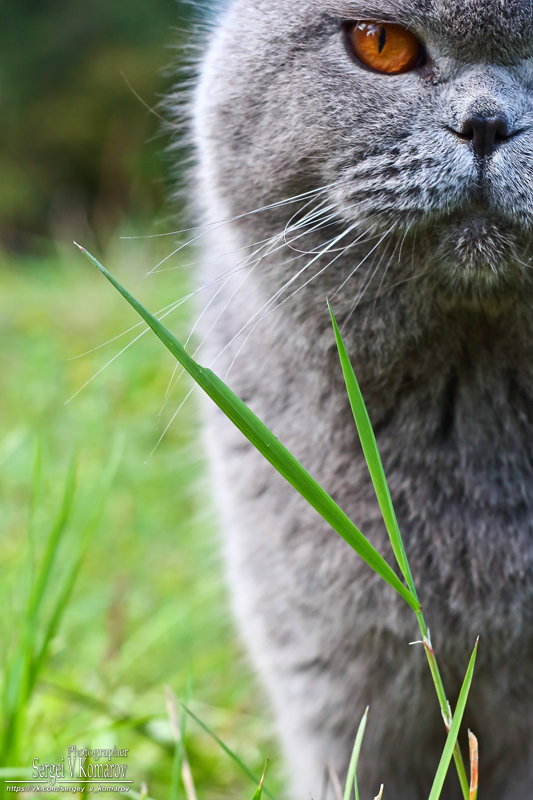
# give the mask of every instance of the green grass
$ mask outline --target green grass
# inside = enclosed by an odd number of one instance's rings
[[[2,373],[8,381],[0,397],[0,495],[7,534],[0,543],[2,562],[0,641],[2,652],[3,775],[30,764],[36,755],[43,761],[59,761],[68,745],[129,748],[135,799],[141,796],[179,800],[191,778],[202,798],[272,797],[279,785],[275,767],[264,785],[264,756],[273,752],[266,723],[230,627],[218,561],[213,549],[213,529],[193,403],[188,404],[151,455],[161,431],[190,388],[184,380],[172,389],[164,416],[157,414],[175,364],[148,335],[78,393],[128,338],[74,360],[68,359],[113,337],[138,321],[126,306],[119,311],[111,295],[70,251],[46,262],[3,263],[0,309],[6,346]],[[384,580],[384,591],[396,590],[416,614],[441,709],[447,719],[449,708],[391,501],[385,475],[366,409],[333,315],[333,329],[357,429],[403,582],[354,524],[275,437],[215,374],[195,363],[174,334],[146,310],[94,257],[87,254],[148,324],[172,354],[262,454]],[[169,247],[168,240],[125,243],[111,257],[120,276],[154,309],[188,292],[186,273],[168,272],[166,281],[142,277]],[[429,800],[437,800],[453,756],[466,800],[470,791],[457,740],[474,670],[477,644],[471,657]],[[365,714],[357,736],[344,797],[358,796],[356,770],[366,719]],[[183,339],[190,324],[181,308],[172,326]]]
[[[173,390],[163,416],[158,415],[175,362],[148,336],[140,340],[66,406],[65,401],[128,341],[127,337],[77,360],[69,360],[138,323],[135,314],[120,305],[72,247],[47,260],[0,258],[0,317],[3,336],[0,403],[0,512],[3,523],[0,550],[2,567],[0,637],[2,682],[17,653],[40,653],[45,640],[47,648],[26,701],[19,697],[20,727],[5,767],[27,767],[35,756],[57,761],[69,744],[130,747],[130,769],[138,788],[146,781],[150,797],[171,797],[175,746],[166,706],[165,685],[181,699],[192,675],[191,709],[259,776],[266,756],[274,751],[265,733],[267,714],[258,701],[230,622],[219,561],[213,545],[215,523],[207,498],[194,401],[187,404],[150,458],[163,427],[190,387],[184,380]],[[112,259],[120,274],[155,309],[188,292],[187,275],[177,271],[145,280],[144,275],[170,248],[169,239],[117,243],[106,257]],[[201,727],[188,720],[185,749],[201,798],[250,797],[256,788]],[[57,615],[57,600],[68,583],[78,545],[91,515],[106,493],[101,479],[113,456],[118,463],[101,518],[91,535],[72,590]],[[180,336],[185,336],[191,323],[187,306],[170,318]],[[76,459],[76,479],[65,501],[69,464]],[[68,512],[55,541],[52,526],[68,505]],[[39,570],[45,564],[43,583],[39,589]]]
[[[472,764],[470,785],[468,780],[458,738],[463,715],[471,685],[477,652],[477,641],[472,653],[453,717],[429,635],[429,629],[423,614],[398,525],[381,459],[366,407],[332,310],[330,314],[349,401],[357,430],[396,561],[405,581],[401,582],[390,566],[325,491],[265,425],[217,375],[194,360],[173,333],[152,314],[92,255],[84,248],[77,244],[81,250],[147,324],[183,368],[249,441],[280,474],[352,548],[383,581],[400,594],[413,611],[418,622],[442,717],[448,730],[446,742],[430,793],[430,800],[439,800],[450,762],[453,756],[463,796],[467,800],[477,793],[477,767]],[[352,780],[356,799],[358,791],[355,771],[365,723],[363,718],[354,747],[354,753],[348,775],[345,794],[350,796]],[[470,753],[472,759],[472,743]]]

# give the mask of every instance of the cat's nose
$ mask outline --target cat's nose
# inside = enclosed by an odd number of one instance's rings
[[[464,122],[461,130],[457,132],[460,137],[471,142],[474,153],[481,158],[485,158],[491,155],[498,145],[509,139],[512,135],[507,117],[503,114],[491,115],[479,113],[472,113]]]

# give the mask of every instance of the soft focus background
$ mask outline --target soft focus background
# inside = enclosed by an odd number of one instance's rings
[[[0,641],[2,696],[1,777],[27,776],[33,759],[59,761],[69,745],[129,748],[129,776],[153,798],[186,796],[176,779],[175,727],[168,716],[168,688],[177,698],[178,727],[181,723],[180,700],[189,695],[189,706],[256,775],[272,748],[262,700],[258,699],[232,628],[214,537],[216,522],[209,500],[194,393],[159,440],[191,386],[182,379],[172,382],[173,361],[153,337],[145,335],[119,356],[120,351],[140,333],[137,318],[72,244],[74,238],[101,259],[151,310],[159,310],[188,293],[195,285],[193,251],[171,254],[181,240],[170,232],[183,225],[183,208],[169,202],[172,171],[180,179],[179,155],[167,153],[172,137],[159,117],[167,114],[161,102],[176,81],[190,79],[190,70],[178,70],[194,51],[196,23],[189,2],[130,0],[126,3],[75,0],[9,1],[0,29],[0,328],[2,333],[0,411],[0,555],[2,560]],[[184,740],[199,798],[250,798],[255,788],[236,763],[191,719]],[[188,302],[166,319],[182,338],[194,325],[194,308]],[[167,259],[155,274],[145,277],[162,259]]]
[[[2,117],[0,132],[0,236],[6,248],[27,252],[43,252],[49,239],[86,225],[99,244],[105,243],[124,219],[146,222],[161,214],[167,190],[166,169],[161,153],[166,143],[157,119],[143,107],[135,92],[153,107],[176,80],[176,67],[183,62],[188,47],[191,21],[190,6],[171,0],[129,0],[125,3],[73,0],[45,0],[37,4],[23,0],[11,3],[0,28],[0,109]]]

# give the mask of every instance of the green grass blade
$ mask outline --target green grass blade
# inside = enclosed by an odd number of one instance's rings
[[[178,724],[176,713],[175,695],[167,687],[167,706],[175,741],[171,777],[170,800],[178,800],[179,796],[179,785],[181,769],[183,746],[183,739],[181,734],[183,727],[182,723]],[[181,721],[186,718],[186,714],[182,707]]]
[[[181,774],[182,770],[182,765],[184,760],[185,736],[187,719],[187,715],[183,706],[180,720],[179,737],[178,747],[175,755],[174,770],[178,779]],[[184,697],[184,702],[185,706],[188,706],[192,691],[192,676],[189,675]],[[176,793],[175,800],[178,800],[178,794]]]
[[[417,597],[416,591],[399,528],[383,466],[366,406],[331,307],[328,303],[344,378],[354,418],[366,461],[381,511],[398,565],[414,597]]]
[[[75,490],[75,464],[73,460],[68,472],[61,506],[56,520],[47,537],[45,549],[31,593],[18,647],[6,669],[3,703],[4,729],[4,738],[2,746],[2,760],[12,759],[17,754],[18,742],[29,697],[33,688],[32,669],[35,647],[34,640],[36,625],[36,619],[50,583],[51,573],[57,557],[58,550],[70,516]]]
[[[77,245],[82,251],[147,323],[162,342],[192,377],[254,446],[272,465],[347,542],[377,574],[399,593],[412,609],[418,611],[420,604],[411,591],[404,585],[390,566],[327,493],[309,474],[297,460],[229,387],[210,370],[199,365],[185,350],[179,341],[148,311],[85,249]]]
[[[184,707],[186,711],[205,732],[214,739],[221,748],[256,785],[260,785],[261,781],[233,751],[197,716],[189,708]],[[273,798],[273,795],[263,786],[262,790],[268,797]]]
[[[171,725],[174,732],[175,740],[175,748],[173,761],[170,800],[178,800],[179,796],[179,784],[184,758],[184,747],[187,716],[186,709],[190,699],[192,688],[192,679],[190,675],[189,676],[182,705],[182,711],[180,716],[179,727],[178,725],[175,702],[175,697],[168,688],[167,695],[167,703],[171,720]]]
[[[466,704],[473,676],[474,669],[478,646],[478,641],[476,641],[458,699],[457,704],[445,745],[437,770],[429,797],[429,800],[437,800],[440,796],[444,782],[449,766],[457,740]]]
[[[359,800],[359,794],[356,773],[359,756],[365,731],[369,708],[367,707],[361,720],[356,736],[346,780],[343,800],[350,800],[353,786],[356,800]]]
[[[47,655],[49,644],[57,631],[62,617],[67,607],[68,600],[74,587],[85,552],[84,547],[76,556],[66,571],[66,575],[61,588],[56,598],[53,609],[49,617],[43,624],[43,634],[40,646],[32,660],[29,676],[28,686],[30,692],[34,686]]]
[[[4,680],[3,703],[2,713],[4,729],[0,754],[0,762],[5,763],[15,760],[17,754],[18,736],[21,725],[21,718],[23,707],[22,699],[25,695],[30,657],[28,653],[28,643],[27,638],[24,633],[16,651],[6,664]]]
[[[261,800],[262,796],[263,786],[266,773],[268,765],[268,759],[267,757],[265,764],[262,775],[259,785],[252,798],[252,800]]]
[[[50,581],[51,573],[57,555],[58,549],[70,515],[74,498],[76,469],[75,461],[73,459],[68,471],[62,503],[57,520],[48,537],[45,550],[29,604],[28,613],[28,618],[31,624],[38,612]]]
[[[42,621],[41,626],[43,632],[40,647],[36,649],[31,665],[29,679],[30,691],[36,681],[47,654],[49,645],[58,628],[75,584],[82,563],[86,552],[92,540],[94,532],[101,520],[119,464],[123,448],[123,442],[121,438],[116,443],[106,467],[103,472],[97,488],[91,514],[79,538],[75,554],[66,570],[62,585],[56,597],[53,608],[47,619]]]
[[[141,717],[133,716],[128,712],[115,707],[107,701],[89,695],[75,688],[57,684],[50,680],[41,680],[41,686],[69,699],[69,701],[108,717],[112,722],[110,727],[114,729],[129,728],[135,731],[145,738],[158,746],[167,754],[173,755],[175,749],[173,744],[161,739],[150,727],[150,723],[159,718],[159,714],[152,714]]]
[[[35,564],[34,518],[39,499],[41,488],[42,458],[41,441],[37,439],[35,447],[34,460],[32,472],[32,477],[31,492],[28,517],[27,532],[29,547],[29,553],[30,559],[29,563],[30,585],[33,585]]]

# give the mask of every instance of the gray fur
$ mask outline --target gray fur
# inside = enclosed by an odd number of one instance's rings
[[[235,0],[213,25],[194,103],[194,135],[200,157],[196,176],[206,233],[204,272],[206,283],[233,269],[209,306],[207,359],[223,375],[231,364],[230,383],[291,449],[389,560],[392,556],[355,433],[342,380],[325,300],[331,298],[374,423],[410,560],[451,700],[455,700],[474,640],[481,634],[478,666],[465,720],[480,738],[483,800],[516,800],[533,794],[533,366],[532,259],[533,193],[533,3],[520,0]],[[446,735],[421,647],[407,647],[418,634],[412,613],[287,486],[220,415],[210,410],[210,444],[214,474],[225,519],[228,572],[237,611],[251,654],[270,694],[286,752],[294,797],[318,797],[325,763],[331,761],[343,780],[358,722],[367,703],[372,707],[360,766],[361,797],[373,796],[382,780],[393,800],[426,798]],[[402,75],[386,76],[361,68],[346,52],[340,22],[347,19],[389,20],[409,27],[427,47],[429,65]],[[471,112],[505,114],[513,135],[482,161],[455,132]],[[280,234],[287,227],[286,241],[254,263],[247,246]],[[331,208],[328,228],[295,227],[319,203]],[[287,206],[272,203],[331,184],[330,189]],[[451,776],[445,798],[459,798],[456,777]],[[278,295],[280,288],[307,263],[309,267]],[[313,275],[316,279],[282,302]],[[324,245],[344,233],[327,253]]]

